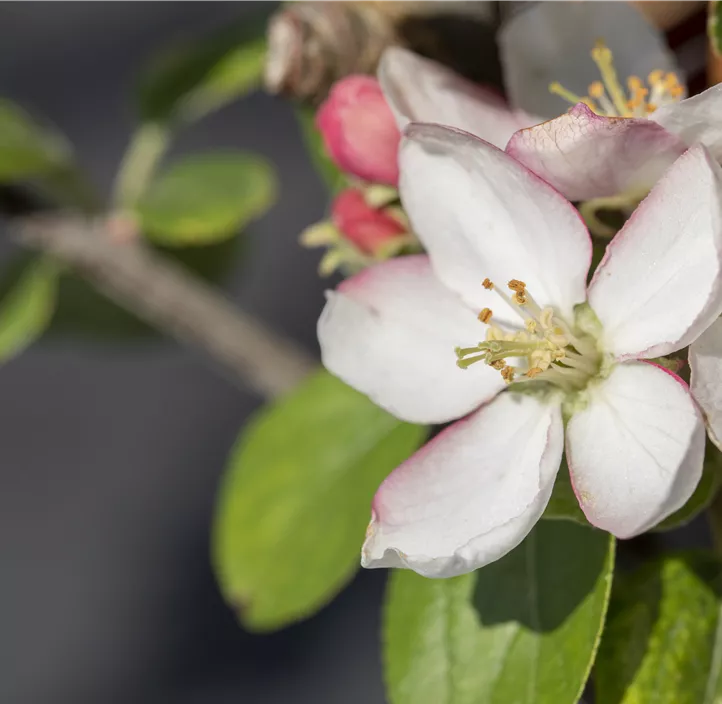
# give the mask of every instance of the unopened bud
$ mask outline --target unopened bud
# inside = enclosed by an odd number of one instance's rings
[[[399,174],[397,158],[400,136],[395,120],[376,79],[369,76],[351,75],[334,84],[327,99],[321,106],[316,117],[316,124],[322,135],[326,148],[339,169],[366,181],[396,186]]]
[[[403,224],[382,210],[373,208],[366,202],[363,192],[354,188],[350,188],[341,192],[334,201],[332,208],[332,221],[342,236],[353,244],[364,253],[372,256],[378,254],[390,241],[406,235],[406,230]]]

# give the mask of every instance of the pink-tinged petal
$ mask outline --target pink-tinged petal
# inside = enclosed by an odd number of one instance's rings
[[[328,300],[318,324],[318,334],[324,366],[331,372],[397,417],[410,422],[425,423],[441,423],[461,417],[495,395],[505,386],[499,372],[480,362],[463,371],[456,364],[455,347],[475,344],[484,337],[484,326],[477,320],[474,312],[434,277],[427,257],[421,255],[394,259],[370,268],[346,281],[335,291],[327,294]]]
[[[464,132],[436,125],[412,124],[407,128],[400,152],[400,194],[413,229],[425,246],[437,274],[445,284],[462,295],[466,301],[478,306],[482,281],[488,277],[501,288],[511,279],[524,280],[530,294],[542,305],[554,305],[563,315],[571,315],[573,306],[585,300],[585,284],[592,250],[589,235],[577,211],[556,191],[504,152]]]
[[[709,436],[716,446],[722,449],[722,319],[718,319],[689,347],[689,362],[691,370],[691,393],[701,408],[705,416]]]
[[[563,444],[563,426],[559,404],[547,404],[534,396],[504,393],[474,414],[448,428],[393,472],[380,487],[374,499],[372,517],[362,555],[362,565],[366,567],[407,567],[427,577],[450,577],[466,573],[499,559],[522,541],[540,517],[549,500],[561,459]]]
[[[717,161],[722,161],[722,100],[722,84],[718,84],[700,94],[677,103],[661,107],[650,116],[651,120],[655,121],[672,133],[676,134],[689,145],[700,143],[704,144]]]
[[[606,380],[589,389],[588,406],[573,415],[567,426],[566,453],[576,495],[587,518],[593,524],[623,539],[643,533],[683,506],[693,493],[701,477],[706,433],[700,414],[684,382],[671,372],[645,362],[629,362],[617,366]]]
[[[513,105],[547,117],[559,115],[569,107],[564,100],[548,91],[550,82],[559,82],[574,93],[585,94],[590,83],[599,79],[599,72],[589,54],[599,38],[603,38],[613,53],[617,74],[623,79],[631,75],[646,77],[652,70],[676,71],[681,78],[674,56],[667,46],[664,34],[651,26],[630,2],[539,2],[519,4],[520,10],[501,27],[498,38],[507,91]]]
[[[507,152],[557,189],[573,202],[611,196],[633,190],[640,193],[648,191],[664,172],[687,147],[682,140],[652,121],[644,119],[602,117],[594,113],[585,104],[581,103],[573,107],[569,112],[554,119],[516,133],[509,141]]]
[[[379,66],[378,75],[381,86],[399,126],[402,130],[411,122],[437,123],[465,130],[501,148],[505,146],[512,134],[517,130],[539,122],[541,118],[536,118],[519,111],[512,110],[501,96],[460,76],[444,66],[400,47],[391,47],[384,52]]]
[[[604,348],[620,359],[640,357],[649,358],[666,355],[688,345],[701,334],[722,311],[722,171],[702,146],[696,146],[681,156],[662,178],[607,248],[605,256],[596,271],[588,293],[589,302],[602,323]]]

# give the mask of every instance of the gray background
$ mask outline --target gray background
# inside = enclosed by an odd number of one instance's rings
[[[198,355],[164,341],[114,343],[48,338],[0,371],[0,558],[0,701],[15,704],[198,702],[383,702],[378,658],[378,609],[384,575],[365,572],[341,598],[316,618],[275,635],[254,636],[244,633],[220,598],[209,567],[208,534],[218,477],[238,430],[262,400],[231,386]],[[243,14],[271,11],[271,3],[5,3],[0,5],[0,93],[49,118],[71,139],[92,179],[107,192],[135,120],[130,96],[135,76],[145,60],[168,41],[217,27]],[[239,262],[226,290],[239,304],[317,352],[314,331],[324,285],[315,274],[319,253],[300,250],[295,240],[302,227],[321,218],[326,204],[323,186],[308,164],[290,106],[260,93],[209,118],[180,137],[175,152],[217,147],[249,148],[265,154],[276,164],[281,178],[281,199],[268,215],[248,229],[248,257]]]

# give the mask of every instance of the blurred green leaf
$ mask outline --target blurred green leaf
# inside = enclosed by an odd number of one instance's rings
[[[708,14],[708,22],[707,24],[708,36],[713,52],[718,56],[722,56],[722,3],[717,0],[712,0],[709,5]]]
[[[321,134],[315,124],[315,110],[308,106],[298,106],[295,111],[307,151],[313,165],[332,195],[337,193],[345,187],[348,183],[347,177],[332,161],[325,148]]]
[[[255,155],[240,153],[197,154],[179,161],[153,182],[137,203],[137,212],[143,232],[153,241],[168,246],[204,245],[231,237],[249,222],[265,213],[275,200],[277,188],[275,173],[266,160]]]
[[[261,83],[265,59],[265,22],[254,19],[228,28],[198,41],[180,44],[156,58],[141,77],[138,93],[141,120],[148,122],[190,121],[198,118],[256,89]]]
[[[335,596],[358,569],[364,533],[370,517],[372,497],[381,481],[422,443],[426,429],[402,423],[323,370],[318,372],[285,398],[262,410],[242,433],[233,454],[220,492],[213,542],[214,563],[224,596],[237,610],[241,621],[253,630],[274,630],[313,613]]]
[[[722,566],[714,556],[699,552],[667,556],[615,581],[608,622],[601,644],[595,674],[596,704],[718,704],[722,699],[721,663],[722,651],[722,634],[720,618],[720,593]]]
[[[564,456],[555,483],[551,498],[544,513],[544,518],[549,519],[560,519],[571,520],[584,525],[588,524],[585,516],[574,493],[572,485],[568,465]]]
[[[471,574],[452,579],[430,580],[404,570],[394,570],[389,584],[384,617],[384,659],[389,704],[577,704],[592,665],[604,622],[614,563],[614,539],[604,533],[566,521],[540,521],[521,545],[498,561]]]
[[[694,493],[684,506],[660,523],[654,530],[663,531],[674,529],[687,524],[709,505],[722,484],[722,453],[707,439],[703,475]]]
[[[54,172],[66,165],[70,158],[71,153],[67,142],[56,133],[37,124],[24,110],[14,103],[5,99],[0,99],[0,183],[7,183]]]
[[[113,302],[80,277],[70,272],[65,272],[61,275],[57,311],[51,324],[49,333],[63,337],[72,336],[117,342],[123,340],[130,341],[155,335],[156,331],[133,314]],[[172,260],[179,263],[204,280],[219,285],[225,281],[244,253],[245,238],[239,237],[203,247],[167,249],[156,245],[155,249]]]
[[[30,259],[21,269],[11,265],[10,277],[5,284],[6,289],[0,299],[0,362],[4,362],[19,354],[43,334],[51,321],[56,305],[59,270],[55,263],[44,258]]]

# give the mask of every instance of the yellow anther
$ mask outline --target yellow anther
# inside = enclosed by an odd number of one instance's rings
[[[634,93],[640,90],[644,90],[644,86],[642,80],[637,75],[632,75],[627,78],[627,85],[630,92]]]
[[[505,361],[503,360],[498,360],[496,361],[491,363],[490,366],[495,369],[498,370],[502,370],[506,365]]]
[[[526,376],[533,379],[535,377],[539,374],[541,374],[544,370],[538,367],[532,367],[526,372]]]
[[[489,278],[485,278],[482,284],[483,287],[488,290],[492,290],[494,287],[494,285]]]
[[[526,304],[527,300],[525,295],[523,291],[519,292],[516,292],[514,296],[513,297],[513,301],[517,304],[521,306],[525,304]]]
[[[601,81],[595,81],[588,86],[588,91],[589,95],[593,98],[599,99],[604,95],[605,91],[604,86]]]
[[[591,55],[599,70],[605,87],[619,115],[625,115],[627,111],[627,100],[619,81],[613,63],[613,58],[611,50],[600,40],[592,50]]]
[[[513,291],[523,294],[526,288],[526,284],[522,281],[513,279],[508,282],[508,288]]]
[[[505,366],[505,367],[501,369],[501,373],[502,377],[507,383],[511,383],[514,378],[514,373],[515,371],[513,367],[509,366]]]
[[[526,329],[532,334],[535,334],[537,329],[537,324],[536,320],[530,318],[526,320],[525,325]]]
[[[488,308],[483,308],[481,312],[480,312],[478,316],[478,320],[483,323],[488,324],[492,317],[492,310]]]
[[[664,73],[661,69],[656,69],[651,72],[648,76],[648,83],[653,87],[662,82],[663,77]]]

